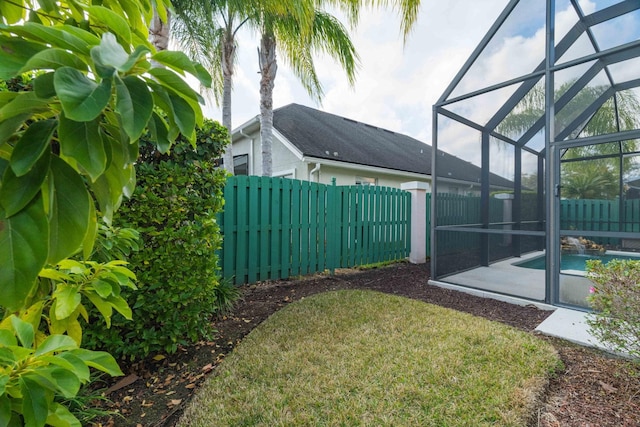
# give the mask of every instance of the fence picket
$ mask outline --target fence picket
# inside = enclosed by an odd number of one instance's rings
[[[395,259],[408,257],[410,236],[407,202],[410,196],[407,192],[377,187],[345,186],[326,185],[279,178],[237,176],[228,178],[224,191],[225,209],[218,218],[223,236],[223,247],[219,252],[223,277],[234,278],[235,284],[250,283],[261,280],[285,278],[293,276]]]

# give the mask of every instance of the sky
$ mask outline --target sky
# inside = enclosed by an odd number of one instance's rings
[[[354,86],[350,86],[344,72],[331,58],[318,57],[315,62],[325,95],[320,105],[310,98],[282,59],[279,60],[274,92],[274,108],[296,103],[407,135],[426,143],[432,144],[432,108],[510,0],[423,0],[419,17],[405,44],[401,33],[398,15],[392,9],[365,9],[357,28],[349,30],[361,60]],[[544,58],[544,40],[545,2],[541,0],[522,0],[498,34],[459,85],[454,95],[479,89],[530,73]],[[257,62],[257,36],[248,32],[240,32],[237,64],[232,99],[232,119],[234,129],[259,114],[259,76]],[[480,165],[479,134],[464,126],[440,120],[439,148],[475,164]],[[512,92],[513,88],[506,88],[448,106],[451,111],[484,124]],[[640,12],[593,28],[602,49],[639,38]],[[556,36],[558,41],[577,22],[577,15],[569,0],[556,0]],[[509,179],[513,178],[513,149],[497,145],[493,149],[491,171]],[[594,52],[590,43],[584,35],[559,61],[559,63]],[[619,0],[578,0],[583,12],[588,14],[617,2]],[[556,74],[556,84],[560,85],[581,75],[591,64],[585,64]],[[626,80],[637,75],[636,67],[621,63],[615,77]],[[535,173],[538,163],[533,155],[523,158],[525,173]],[[221,120],[221,111],[209,103],[204,112],[210,118]],[[606,84],[606,77],[601,73],[591,84]],[[542,132],[534,142],[541,148],[545,146]]]
[[[284,63],[280,59],[274,92],[274,108],[296,103],[411,136],[421,141],[431,143],[432,107],[506,5],[509,0],[423,0],[418,20],[405,45],[400,29],[398,15],[392,9],[368,9],[363,12],[357,29],[349,31],[360,58],[360,65],[354,87],[350,86],[344,72],[331,58],[316,58],[316,66],[325,94],[321,106],[310,98]],[[257,62],[257,39],[246,32],[240,33],[238,65],[236,71],[232,100],[233,128],[237,127],[259,114],[259,78]],[[221,120],[221,111],[209,103],[204,113],[212,119]]]

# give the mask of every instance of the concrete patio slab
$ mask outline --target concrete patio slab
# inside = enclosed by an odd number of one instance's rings
[[[608,350],[605,345],[590,334],[589,327],[586,322],[587,313],[580,311],[563,308],[557,308],[552,314],[539,325],[535,330],[543,334],[563,339],[580,345],[599,348],[599,349]]]

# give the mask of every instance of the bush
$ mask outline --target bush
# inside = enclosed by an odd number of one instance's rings
[[[593,335],[612,350],[618,352],[626,353],[635,358],[640,358],[640,261],[630,260],[614,260],[605,265],[598,259],[587,263],[588,276],[595,284],[592,288],[588,299],[591,306],[596,312],[588,316],[587,322]]]
[[[138,291],[124,294],[133,310],[133,322],[125,322],[114,317],[109,331],[98,324],[90,329],[88,344],[133,359],[159,352],[174,353],[178,347],[210,337],[212,332],[211,319],[214,314],[227,307],[239,296],[236,288],[220,282],[217,251],[221,246],[221,236],[216,216],[223,206],[224,171],[216,168],[211,160],[219,156],[226,141],[226,130],[216,123],[208,122],[198,133],[197,152],[185,141],[177,143],[169,155],[142,148],[142,162],[136,166],[137,184],[134,196],[122,205],[113,221],[118,226],[138,229],[142,241],[140,249],[130,255],[129,260],[138,280]]]

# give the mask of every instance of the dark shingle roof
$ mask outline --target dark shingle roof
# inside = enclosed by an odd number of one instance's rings
[[[432,147],[411,137],[297,104],[290,104],[274,110],[273,124],[275,129],[300,150],[305,156],[429,175],[431,175],[431,165]],[[440,175],[447,178],[472,182],[479,182],[480,168],[468,162],[439,150],[438,168]],[[512,188],[513,183],[506,179],[492,174],[490,184]]]

